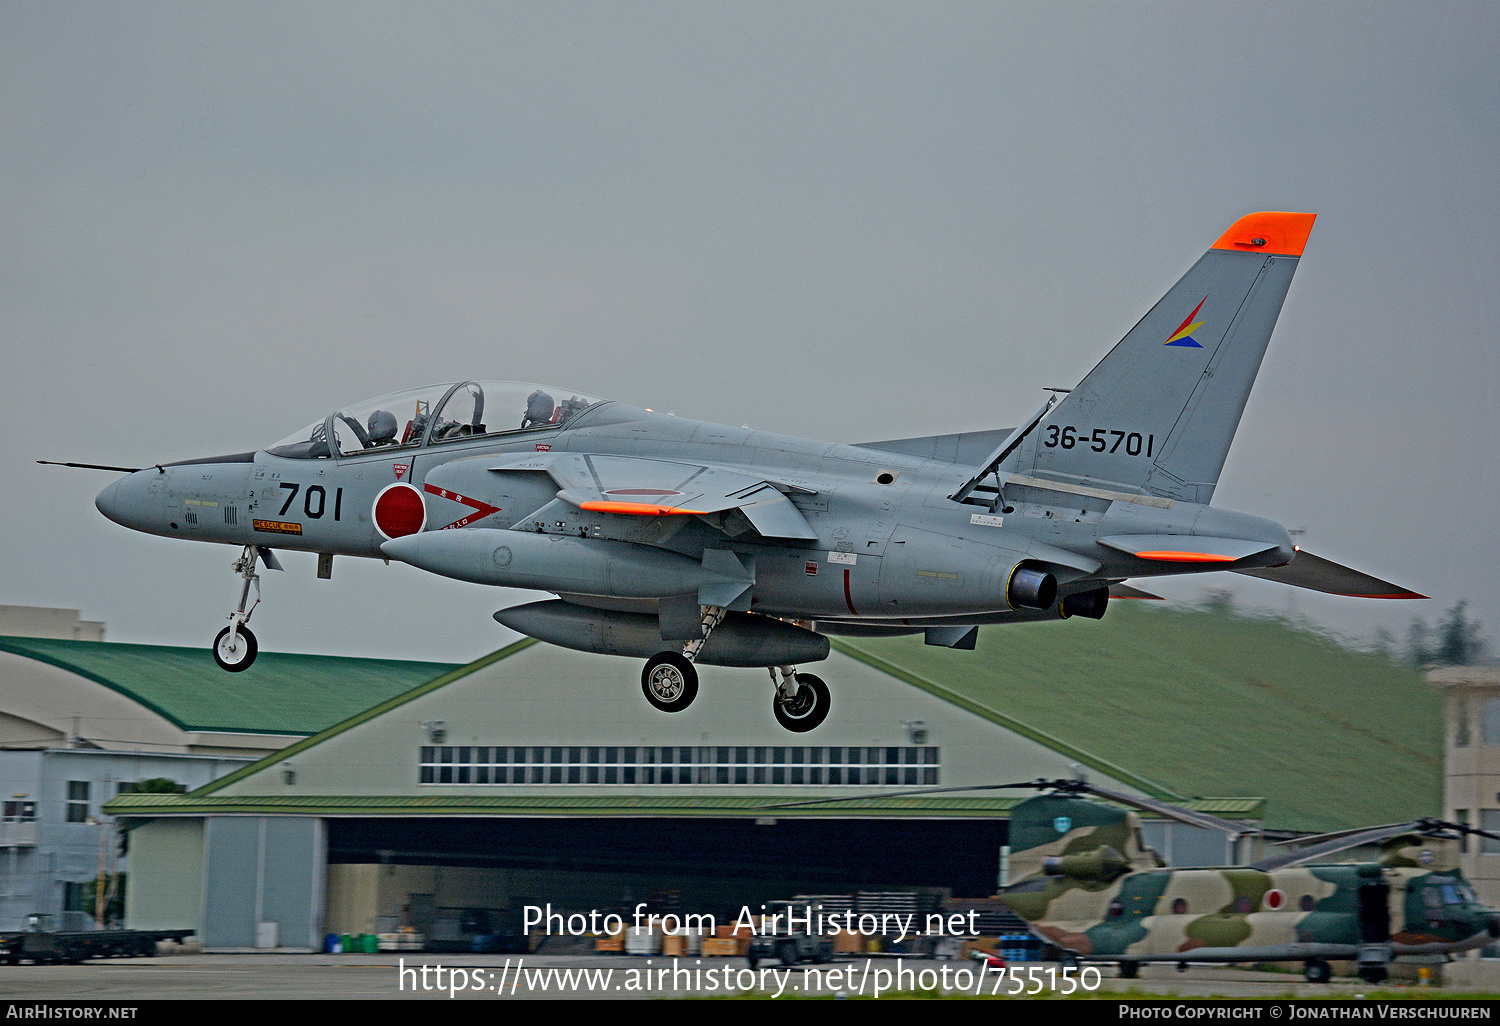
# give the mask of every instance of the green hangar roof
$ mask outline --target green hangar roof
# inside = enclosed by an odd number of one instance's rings
[[[208,649],[36,638],[0,637],[0,651],[35,659],[88,678],[147,707],[182,730],[255,734],[310,735],[454,668],[452,664],[262,652],[251,669],[231,674],[219,669]]]
[[[1327,637],[1286,621],[1140,606],[1144,603],[1116,602],[1103,620],[983,629],[975,652],[966,655],[923,645],[920,637],[840,641],[839,649],[1002,724],[1010,719],[1186,796],[1265,795],[1267,825],[1297,829],[1327,829],[1442,815],[1443,710],[1441,696],[1423,683],[1419,671],[1382,656],[1355,652]]]

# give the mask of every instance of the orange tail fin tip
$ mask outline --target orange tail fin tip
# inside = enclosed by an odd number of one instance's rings
[[[1266,211],[1247,215],[1239,219],[1219,239],[1212,248],[1217,249],[1266,253],[1289,256],[1301,256],[1305,247],[1317,215],[1312,213]]]

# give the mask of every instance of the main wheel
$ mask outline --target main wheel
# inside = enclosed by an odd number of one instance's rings
[[[254,634],[243,624],[236,629],[233,625],[225,628],[216,636],[213,647],[213,655],[220,668],[230,672],[238,672],[247,669],[254,661],[259,650]]]
[[[1371,984],[1378,984],[1384,982],[1387,978],[1388,974],[1387,969],[1383,966],[1374,966],[1359,969],[1359,977],[1365,982]]]
[[[1331,966],[1327,961],[1320,959],[1312,959],[1305,963],[1304,970],[1304,977],[1309,983],[1323,984],[1328,982],[1331,977]]]
[[[1139,963],[1134,961],[1126,960],[1120,962],[1118,968],[1118,976],[1122,979],[1137,979],[1139,975]]]
[[[795,679],[799,686],[795,696],[789,700],[784,700],[778,688],[773,703],[773,713],[781,726],[790,731],[799,733],[811,731],[825,720],[831,708],[831,699],[829,691],[823,680],[813,674],[795,674]]]
[[[642,687],[646,698],[653,707],[664,712],[678,712],[687,708],[695,698],[698,690],[698,678],[695,667],[681,654],[670,652],[662,652],[648,660],[642,672]]]

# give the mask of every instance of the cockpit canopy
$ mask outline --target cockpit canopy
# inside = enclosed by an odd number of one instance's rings
[[[602,400],[566,389],[521,382],[466,381],[408,389],[349,406],[267,448],[271,454],[288,458],[312,459],[350,456],[377,450],[409,448],[519,432],[557,429]]]

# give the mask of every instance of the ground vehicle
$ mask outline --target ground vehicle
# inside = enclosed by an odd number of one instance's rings
[[[835,944],[832,938],[809,933],[804,924],[810,912],[813,924],[818,922],[819,907],[789,901],[769,902],[765,916],[770,917],[781,916],[773,921],[775,928],[773,932],[759,934],[751,938],[747,954],[749,965],[753,970],[760,962],[774,960],[787,967],[800,963],[824,963],[832,961]]]

